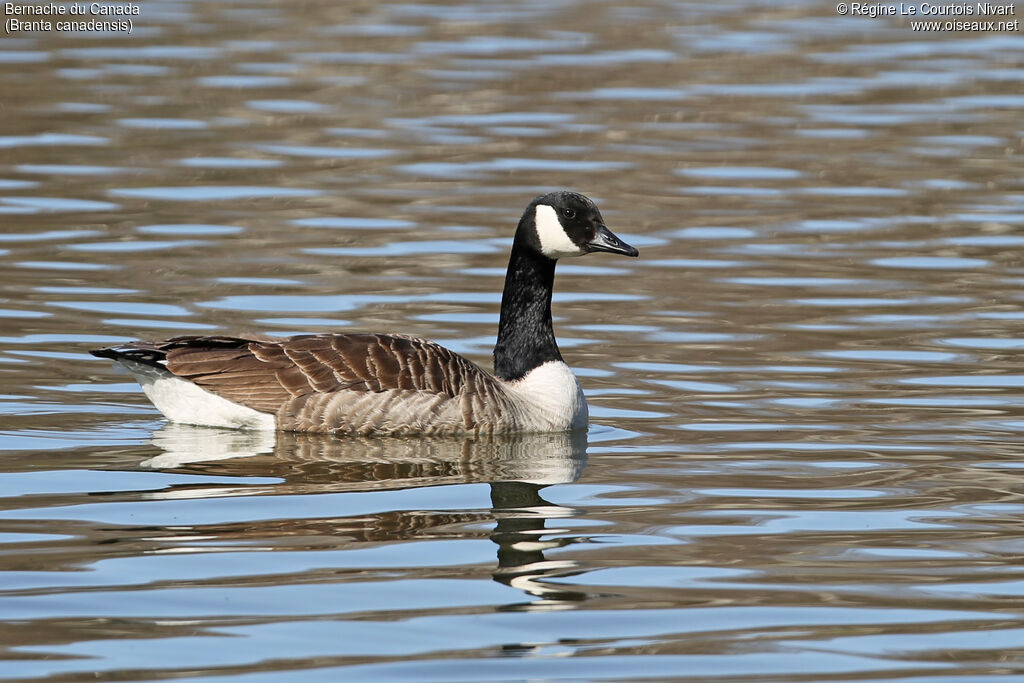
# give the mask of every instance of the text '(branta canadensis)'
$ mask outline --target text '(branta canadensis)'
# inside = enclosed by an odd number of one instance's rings
[[[638,251],[615,236],[605,225],[599,209],[589,198],[574,192],[555,192],[535,198],[526,208],[515,234],[503,291],[497,341],[493,352],[494,376],[457,354],[433,342],[404,335],[361,333],[303,335],[274,341],[227,336],[182,336],[156,342],[137,342],[91,351],[93,355],[112,359],[132,372],[153,404],[171,421],[190,424],[248,429],[359,434],[429,434],[547,432],[585,428],[588,421],[588,407],[575,376],[561,357],[552,328],[551,301],[556,260],[600,251],[636,257]]]

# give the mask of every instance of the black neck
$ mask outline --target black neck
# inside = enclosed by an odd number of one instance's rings
[[[507,381],[519,380],[531,370],[548,361],[562,361],[552,329],[551,300],[556,262],[541,255],[521,244],[518,233],[513,244],[503,292],[497,342],[493,353],[495,376]]]

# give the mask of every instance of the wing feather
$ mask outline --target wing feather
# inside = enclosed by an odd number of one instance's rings
[[[357,333],[347,334],[305,335],[282,340],[211,337],[177,338],[157,345],[165,352],[169,371],[225,398],[263,412],[278,414],[286,410],[304,424],[339,422],[347,404],[353,412],[349,420],[372,422],[369,416],[358,417],[363,411],[400,409],[398,396],[420,395],[424,400],[415,403],[434,408],[448,401],[459,400],[464,426],[469,429],[486,410],[482,402],[463,397],[466,390],[496,397],[500,392],[496,380],[469,360],[433,342],[408,336]],[[387,393],[379,399],[356,399],[358,395]],[[353,396],[352,400],[338,400],[343,394]]]

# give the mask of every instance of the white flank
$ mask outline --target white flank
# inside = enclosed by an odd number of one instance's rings
[[[170,373],[147,365],[130,361],[118,361],[133,374],[148,398],[168,420],[186,424],[240,429],[273,430],[277,427],[274,415],[257,411],[216,395],[189,381],[180,378]]]
[[[587,404],[582,390],[568,365],[560,361],[549,361],[534,369],[521,379],[506,385],[510,393],[515,394],[522,402],[527,422],[526,429],[532,431],[552,431],[581,428],[587,425],[589,416]]]
[[[560,222],[556,211],[552,206],[540,204],[535,207],[535,225],[542,253],[552,259],[571,256],[580,256],[585,252],[569,238]]]

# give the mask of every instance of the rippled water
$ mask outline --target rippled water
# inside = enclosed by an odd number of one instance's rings
[[[0,269],[0,634],[0,676],[13,680],[643,680],[1015,680],[1024,673],[1024,498],[1021,491],[1024,420],[1021,122],[1024,41],[1018,33],[916,33],[898,19],[839,17],[824,3],[543,2],[487,3],[169,2],[145,1],[132,34],[20,34],[0,37]],[[611,228],[642,250],[638,261],[597,255],[559,265],[554,315],[564,357],[576,368],[593,409],[589,434],[474,440],[357,440],[226,432],[166,425],[131,381],[85,351],[110,342],[188,332],[402,331],[438,340],[488,367],[513,224],[531,196],[564,186],[595,196]]]

